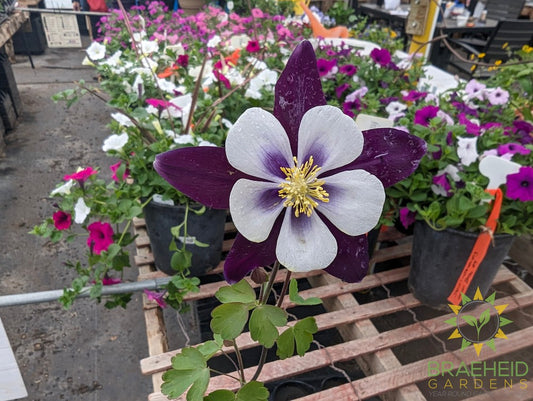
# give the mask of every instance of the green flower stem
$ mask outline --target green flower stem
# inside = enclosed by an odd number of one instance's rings
[[[241,380],[240,379],[241,384],[242,384],[246,383],[244,373],[244,365],[242,357],[242,355],[236,341],[234,339],[233,344],[235,351],[239,368],[239,372]]]
[[[216,369],[209,368],[210,371],[220,375],[223,375],[231,378],[237,381],[240,381],[240,379],[234,376],[221,371],[216,370]]]
[[[284,298],[288,290],[289,285],[291,277],[291,271],[287,270],[286,278],[285,279],[281,293],[277,302],[276,306],[281,308],[281,306],[283,303]]]
[[[279,261],[276,260],[274,264],[265,290],[262,298],[260,298],[259,303],[262,304],[266,304],[268,301],[268,299],[275,281],[276,276],[280,266]]]

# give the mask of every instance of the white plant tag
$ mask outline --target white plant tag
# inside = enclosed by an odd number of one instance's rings
[[[356,118],[355,122],[360,130],[365,130],[379,128],[392,128],[394,123],[390,120],[385,118],[364,114],[359,114]]]
[[[517,173],[522,165],[503,158],[495,156],[486,156],[479,162],[479,171],[485,176],[489,178],[489,183],[487,189],[496,189],[506,182],[507,175]]]

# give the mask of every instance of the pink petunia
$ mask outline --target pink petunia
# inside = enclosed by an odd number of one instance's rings
[[[106,251],[113,242],[113,229],[109,223],[93,222],[87,228],[89,232],[89,236],[87,240],[87,245],[91,248],[93,253],[100,255],[102,251]]]
[[[71,224],[71,216],[70,214],[63,211],[56,211],[53,215],[53,219],[55,228],[58,230],[66,230],[70,228]]]
[[[261,49],[261,48],[258,41],[256,40],[250,40],[247,45],[246,47],[246,51],[247,51],[250,53],[256,53],[260,51]]]
[[[162,293],[155,292],[145,289],[144,288],[144,292],[148,299],[149,300],[155,301],[161,308],[163,308],[167,307],[167,303],[165,302],[163,298],[164,298],[165,292],[160,292]]]
[[[119,180],[117,176],[117,171],[120,167],[121,166],[121,162],[120,161],[110,166],[110,170],[112,171],[112,178],[115,182],[119,182]],[[127,169],[126,169],[122,177],[122,181],[128,178],[129,174],[129,170]]]
[[[102,284],[105,286],[118,284],[122,282],[123,281],[119,278],[117,278],[111,277],[106,275],[102,280]]]
[[[66,181],[71,180],[75,180],[79,182],[80,184],[84,182],[92,175],[97,174],[97,171],[95,170],[91,167],[88,167],[75,173],[74,174],[66,175],[62,178]]]

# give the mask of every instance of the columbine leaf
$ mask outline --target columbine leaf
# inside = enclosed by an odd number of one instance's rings
[[[476,326],[477,322],[477,320],[474,316],[468,315],[462,315],[461,318],[471,326]]]
[[[226,390],[216,390],[208,395],[208,396],[204,397],[204,401],[235,401],[235,395],[232,391]]]
[[[236,394],[236,401],[267,401],[269,397],[269,391],[265,387],[263,383],[255,381],[251,381],[243,386]]]
[[[261,305],[256,307],[252,313],[249,324],[250,333],[253,340],[257,341],[264,346],[268,348],[272,347],[279,336],[276,326],[279,327],[286,325],[287,321],[287,313],[281,308],[271,305]]]
[[[249,308],[248,305],[240,303],[227,303],[218,306],[211,313],[212,318],[210,326],[213,332],[219,334],[223,339],[232,340],[238,336],[243,330],[248,318],[248,312]]]
[[[277,348],[276,355],[281,359],[285,359],[291,357],[294,353],[295,344],[294,337],[294,332],[292,326],[283,332],[277,339]]]
[[[190,387],[187,396],[187,401],[202,401],[209,382],[210,374],[205,359],[201,352],[194,348],[184,348],[181,353],[172,358],[172,369],[163,374],[163,378],[164,382],[161,387],[161,392],[171,398],[177,398],[182,394]]]
[[[322,303],[321,299],[316,297],[312,297],[305,299],[299,295],[298,290],[298,285],[296,279],[291,279],[289,287],[289,297],[292,302],[298,305],[317,305]]]
[[[312,317],[307,317],[297,322],[293,328],[294,330],[294,336],[296,344],[297,352],[299,356],[303,356],[309,348],[313,340],[313,336],[318,330],[315,319]]]
[[[211,340],[205,342],[197,347],[197,350],[200,351],[203,356],[204,356],[205,360],[209,360],[212,356],[222,348],[222,343],[217,343],[217,341]]]
[[[247,281],[243,279],[237,283],[230,286],[222,287],[216,292],[215,296],[220,302],[225,303],[235,302],[246,303],[250,303],[255,302],[256,298],[255,291]]]

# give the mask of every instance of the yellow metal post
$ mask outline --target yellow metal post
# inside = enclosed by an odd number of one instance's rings
[[[413,34],[409,50],[409,54],[417,53],[419,55],[425,58],[429,56],[431,45],[429,44],[422,46],[433,38],[439,12],[439,8],[441,0],[411,0],[411,11],[407,23],[406,31],[408,34],[410,30],[417,33]]]

